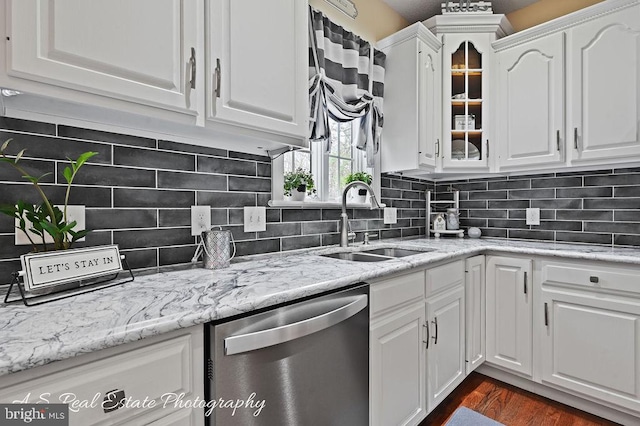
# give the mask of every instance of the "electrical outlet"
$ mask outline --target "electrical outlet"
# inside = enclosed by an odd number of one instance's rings
[[[266,231],[266,207],[244,207],[244,232],[261,232]]]
[[[526,224],[529,225],[540,225],[540,209],[538,208],[527,208],[526,211]]]
[[[86,229],[85,224],[85,205],[67,205],[67,216],[68,222],[76,221],[76,225],[75,230],[81,230]],[[23,231],[16,229],[15,236],[15,245],[31,245],[31,243],[26,235]],[[41,243],[42,239],[34,233],[27,231],[34,242]],[[53,244],[53,239],[49,234],[45,234],[45,242],[48,244]],[[26,219],[26,230],[32,228],[32,223]],[[14,225],[19,226],[19,220],[17,218]],[[63,212],[64,206],[57,205]],[[85,238],[80,238],[79,242],[85,241]]]
[[[201,235],[202,232],[211,230],[211,215],[210,206],[191,206],[191,235],[196,236]]]
[[[397,208],[388,207],[384,207],[384,224],[396,224],[397,222]]]

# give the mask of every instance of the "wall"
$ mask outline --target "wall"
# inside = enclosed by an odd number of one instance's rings
[[[339,240],[338,227],[339,209],[267,209],[267,231],[258,233],[243,233],[243,206],[266,206],[270,198],[271,180],[271,165],[268,157],[187,145],[179,143],[16,119],[0,118],[0,142],[12,137],[9,153],[27,148],[22,164],[33,175],[51,174],[44,179],[44,190],[55,203],[62,203],[63,190],[61,173],[67,163],[66,157],[75,158],[84,151],[100,152],[80,172],[72,189],[70,204],[86,204],[86,226],[92,231],[80,246],[108,244],[118,244],[134,269],[190,262],[196,247],[196,239],[190,235],[190,205],[211,205],[212,224],[232,231],[237,244],[238,256],[336,244]],[[416,179],[383,177],[382,182],[382,202],[398,208],[398,224],[383,225],[381,210],[356,209],[348,211],[353,231],[379,231],[384,238],[425,234],[425,191],[429,185]],[[8,282],[10,273],[20,269],[18,257],[30,250],[30,246],[14,246],[13,219],[0,214],[0,284]],[[33,187],[8,165],[0,163],[0,204],[14,203],[19,199],[35,203],[40,200]]]
[[[375,42],[407,26],[408,22],[381,0],[352,0],[355,4],[358,11],[358,15],[354,20],[324,0],[309,0],[309,4],[313,7],[325,13],[331,20],[367,40]]]
[[[450,200],[449,184],[460,190],[461,225],[466,228],[472,226],[481,228],[483,236],[516,239],[529,239],[564,242],[592,243],[616,246],[640,246],[640,168],[610,169],[587,172],[552,173],[533,176],[515,176],[465,180],[438,184],[436,188],[438,197]],[[525,225],[525,210],[528,206],[541,208],[541,223],[538,227]]]
[[[603,0],[540,0],[535,3],[506,15],[516,32],[520,31],[545,22],[603,1]]]

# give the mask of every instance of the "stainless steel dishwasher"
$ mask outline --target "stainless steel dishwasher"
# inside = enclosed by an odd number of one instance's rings
[[[209,348],[208,373],[209,377],[208,398],[210,405],[209,424],[217,426],[249,425],[280,426],[348,425],[353,426],[368,425],[369,413],[369,327],[368,284],[355,287],[224,323],[211,325],[208,330]]]

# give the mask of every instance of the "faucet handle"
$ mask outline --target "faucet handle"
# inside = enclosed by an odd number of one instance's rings
[[[370,234],[367,232],[366,231],[363,235],[363,245],[368,245],[369,243],[370,238],[377,238],[380,236],[376,233],[372,234]]]

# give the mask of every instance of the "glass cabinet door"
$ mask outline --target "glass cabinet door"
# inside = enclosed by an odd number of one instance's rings
[[[483,85],[483,57],[472,41],[464,40],[451,55],[451,67],[450,71],[451,85],[451,92],[449,101],[445,101],[445,106],[450,112],[450,156],[452,163],[457,161],[484,162],[486,156],[483,147],[483,96],[485,89]]]

